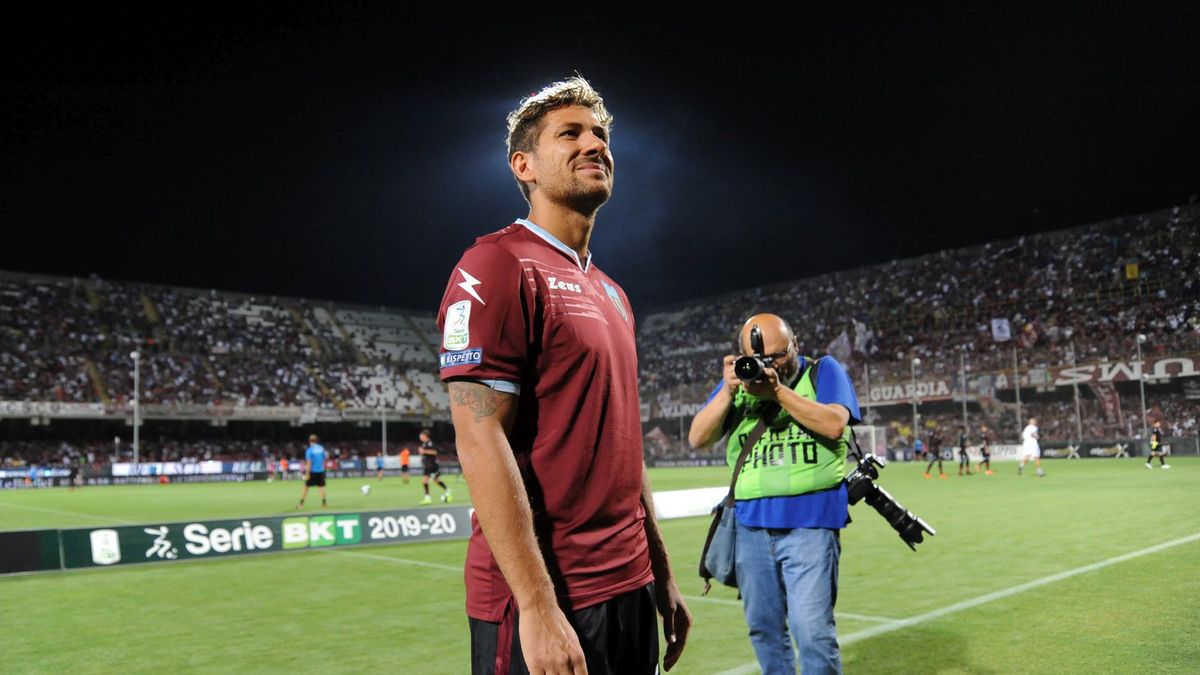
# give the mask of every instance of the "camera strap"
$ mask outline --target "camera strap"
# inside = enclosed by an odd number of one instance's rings
[[[737,480],[748,456],[757,442],[768,429],[767,425],[764,419],[760,418],[756,426],[752,429],[751,433],[744,444],[738,458],[733,471],[729,492],[722,502],[726,508],[733,508],[735,500],[734,495]]]
[[[711,580],[714,575],[709,569],[706,563],[711,545],[724,520],[724,514],[735,508],[735,490],[737,479],[752,448],[766,431],[768,427],[764,420],[760,418],[741,450],[733,472],[729,491],[726,496],[713,510],[713,515],[700,556],[699,573],[705,584],[702,596],[706,595],[711,587]],[[726,529],[725,537],[722,541],[725,549],[732,550],[731,533]]]
[[[858,442],[853,426],[850,427],[851,437],[851,442],[853,449],[849,454],[850,456],[855,458],[857,461],[862,462],[864,455]]]

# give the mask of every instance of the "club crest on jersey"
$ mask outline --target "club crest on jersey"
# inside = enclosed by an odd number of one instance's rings
[[[452,351],[461,350],[468,346],[470,340],[469,327],[471,300],[465,300],[452,304],[446,311],[442,346],[445,350]]]
[[[602,282],[608,296],[624,320],[628,323],[629,319],[628,313],[624,305],[619,293],[616,288],[606,282]]]

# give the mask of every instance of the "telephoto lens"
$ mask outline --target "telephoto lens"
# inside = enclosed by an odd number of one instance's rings
[[[900,537],[912,550],[916,551],[916,544],[924,541],[924,532],[932,536],[937,533],[928,523],[903,507],[886,490],[874,484],[873,479],[878,478],[878,469],[883,465],[872,455],[867,455],[860,459],[857,467],[846,479],[848,502],[853,505],[864,499],[871,506],[896,530]]]
[[[906,509],[893,498],[887,491],[880,487],[874,486],[874,490],[866,495],[866,502],[872,507],[896,530],[900,537],[912,550],[916,551],[916,544],[923,542],[923,533],[927,531],[930,536],[936,535],[935,530],[922,519]]]

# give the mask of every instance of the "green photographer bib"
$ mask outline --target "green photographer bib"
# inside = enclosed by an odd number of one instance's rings
[[[774,401],[753,396],[740,389],[735,397],[733,410],[744,412],[730,435],[726,449],[728,465],[734,466],[745,442],[763,415],[771,415],[766,421],[767,430],[756,443],[746,460],[735,487],[735,498],[739,500],[783,496],[792,496],[835,487],[844,479],[846,459],[851,427],[847,426],[839,439],[827,439],[811,434]],[[812,378],[818,362],[812,362],[792,389],[802,397],[816,402],[815,384]]]

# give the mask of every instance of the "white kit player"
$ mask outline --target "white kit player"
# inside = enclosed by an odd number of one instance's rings
[[[1045,474],[1041,464],[1039,440],[1039,430],[1037,424],[1037,418],[1030,418],[1027,425],[1022,432],[1022,441],[1021,460],[1018,469],[1018,475],[1021,475],[1026,464],[1031,458],[1035,461],[1037,469],[1037,475],[1042,478]]]

